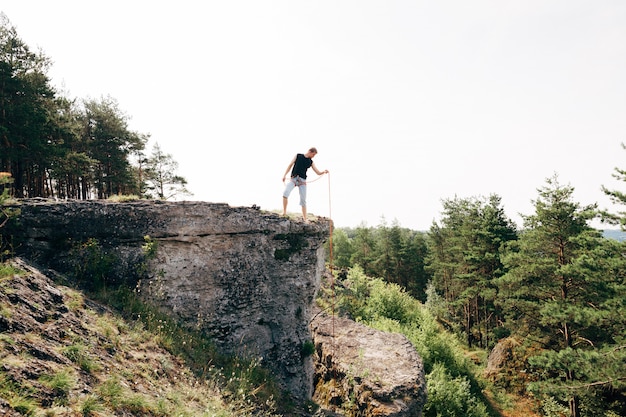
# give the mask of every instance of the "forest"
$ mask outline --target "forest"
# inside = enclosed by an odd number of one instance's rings
[[[511,353],[503,368],[488,380],[498,389],[531,400],[538,414],[548,416],[626,416],[626,245],[606,237],[589,225],[596,217],[624,226],[626,214],[601,212],[594,206],[582,206],[573,199],[573,186],[560,184],[556,175],[539,188],[532,213],[525,215],[520,228],[505,215],[499,196],[444,199],[442,217],[426,231],[413,231],[383,220],[378,227],[336,228],[327,252],[338,283],[338,295],[343,313],[367,324],[409,334],[428,366],[429,403],[424,416],[468,416],[495,415],[479,405],[481,391],[471,373],[455,371],[457,361],[444,360],[443,348],[425,344],[424,340],[448,334],[456,339],[454,350],[489,352],[507,342]],[[51,60],[22,42],[6,16],[0,14],[0,191],[15,198],[107,199],[117,196],[163,199],[187,193],[185,179],[176,174],[176,162],[156,144],[147,156],[146,152],[149,135],[129,130],[126,116],[112,97],[79,100],[65,97],[53,88],[47,75]],[[620,205],[626,203],[626,194],[605,188],[604,192]],[[616,177],[624,181],[626,172],[616,168]],[[1,211],[0,226],[11,213]]]
[[[626,330],[624,324],[626,309],[626,246],[621,242],[603,237],[602,232],[589,226],[589,221],[599,216],[619,223],[619,216],[599,212],[595,206],[582,207],[572,199],[574,187],[561,185],[556,176],[546,180],[534,203],[535,213],[523,217],[524,225],[520,230],[505,214],[497,194],[486,198],[456,198],[444,201],[442,218],[426,232],[417,232],[384,222],[376,228],[336,229],[333,235],[332,262],[337,271],[340,304],[345,314],[369,324],[410,335],[423,330],[426,315],[435,319],[439,326],[457,337],[464,352],[490,352],[499,345],[509,349],[509,359],[499,371],[485,377],[494,387],[535,402],[536,413],[547,416],[626,416]],[[490,414],[471,405],[473,401],[480,401],[480,392],[472,389],[472,371],[461,375],[452,371],[458,361],[436,360],[430,365],[426,362],[429,395],[438,390],[432,378],[443,372],[447,377],[439,408],[426,410],[426,416],[457,415],[485,416]],[[468,398],[447,414],[440,411],[454,403],[453,398]],[[432,355],[432,345],[418,352],[426,358]],[[417,347],[423,344],[425,336],[413,340]],[[425,310],[417,320],[411,318],[417,310]],[[429,396],[430,408],[436,399]],[[407,297],[420,303],[407,302]]]
[[[149,156],[145,152],[150,135],[128,130],[128,117],[113,97],[92,98],[79,100],[65,97],[53,88],[47,73],[52,61],[42,52],[34,52],[22,41],[6,16],[0,12],[0,171],[9,173],[12,181],[11,192],[15,198],[44,197],[82,199],[103,199],[118,195],[133,195],[145,198],[167,199],[179,195],[189,194],[184,178],[176,174],[177,164],[171,155],[162,152],[159,145],[155,143]]]

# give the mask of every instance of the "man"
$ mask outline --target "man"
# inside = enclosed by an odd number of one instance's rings
[[[304,221],[307,222],[306,195],[306,181],[308,168],[312,168],[316,174],[321,175],[328,173],[328,170],[320,171],[315,165],[312,160],[317,153],[317,149],[313,146],[304,154],[297,154],[292,160],[286,170],[282,180],[284,183],[288,174],[291,170],[290,181],[286,184],[283,196],[283,215],[286,216],[287,212],[288,198],[290,194],[296,186],[299,188],[300,204]]]

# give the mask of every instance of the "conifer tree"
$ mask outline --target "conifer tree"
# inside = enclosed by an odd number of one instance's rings
[[[456,323],[460,323],[468,345],[477,344],[485,348],[490,342],[492,332],[499,315],[495,309],[494,302],[496,295],[494,279],[502,275],[503,271],[500,259],[500,248],[503,243],[516,238],[515,226],[504,214],[499,196],[493,194],[489,199],[473,198],[445,200],[443,217],[440,225],[434,224],[429,233],[429,269],[433,276],[434,287],[445,299],[451,316]]]
[[[171,154],[164,153],[161,149],[158,143],[154,147],[151,155],[146,162],[145,176],[147,184],[148,194],[161,200],[167,200],[175,197],[179,195],[191,195],[186,186],[187,182],[185,178],[177,174],[178,164],[173,158]]]
[[[596,408],[601,399],[606,399],[607,393],[622,389],[626,375],[626,334],[623,328],[623,318],[626,311],[623,300],[626,266],[623,255],[624,247],[617,242],[604,239],[598,231],[590,227],[587,222],[596,216],[595,205],[583,207],[572,201],[573,187],[560,185],[556,176],[547,180],[547,185],[539,190],[539,198],[534,202],[535,214],[524,217],[525,229],[518,241],[510,242],[503,262],[509,271],[499,280],[500,294],[503,308],[508,314],[508,323],[514,331],[538,349],[538,353],[528,359],[537,381],[529,387],[537,393],[556,398],[568,405],[571,417],[594,415],[583,411]]]
[[[611,224],[619,224],[622,230],[626,230],[626,211],[622,210],[617,213],[612,213],[607,210],[603,210],[601,213],[603,220]],[[620,205],[626,205],[626,193],[619,190],[612,190],[602,185],[602,191],[610,198],[613,203]],[[626,182],[626,170],[616,167],[612,176],[616,179],[620,181]],[[623,142],[621,145],[624,150],[626,146]]]
[[[14,182],[13,186],[15,197],[39,196],[43,194],[46,182],[46,170],[54,143],[49,139],[53,126],[50,116],[54,108],[53,100],[55,92],[50,85],[46,74],[51,62],[43,53],[35,53],[20,39],[15,28],[10,23],[6,15],[0,12],[0,170],[11,173]]]

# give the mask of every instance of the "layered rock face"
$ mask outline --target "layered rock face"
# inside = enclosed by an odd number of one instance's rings
[[[316,415],[377,416],[420,416],[426,394],[422,362],[414,348],[404,336],[380,332],[348,320],[314,313],[316,295],[324,268],[323,244],[329,236],[330,224],[327,218],[305,223],[252,208],[202,202],[176,202],[144,201],[117,203],[102,201],[56,201],[32,199],[20,201],[15,207],[22,211],[18,219],[0,230],[6,243],[12,235],[14,250],[29,260],[61,272],[85,272],[86,264],[101,262],[117,282],[135,287],[143,299],[158,307],[167,314],[209,334],[221,351],[260,358],[277,376],[281,385],[297,399],[313,399],[324,408]],[[145,257],[146,236],[155,244],[154,257]],[[315,354],[310,354],[311,341],[315,347]],[[98,250],[90,252],[94,240]]]
[[[313,368],[312,357],[302,355],[302,346],[311,340],[309,325],[311,310],[324,266],[323,245],[328,235],[330,226],[328,221],[306,223],[294,221],[251,208],[200,202],[163,202],[147,201],[116,203],[99,201],[77,202],[52,202],[48,200],[23,200],[19,206],[21,213],[18,224],[6,229],[4,233],[18,236],[17,251],[36,262],[63,271],[68,269],[76,247],[91,239],[96,239],[108,255],[115,254],[117,275],[137,278],[137,285],[143,298],[190,325],[207,332],[225,353],[238,353],[260,358],[277,374],[282,385],[297,398],[310,398],[312,394]],[[142,246],[146,235],[156,242],[156,256],[148,261],[147,270],[138,275],[138,263],[142,262]]]

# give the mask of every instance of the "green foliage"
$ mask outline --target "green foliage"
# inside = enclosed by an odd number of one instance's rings
[[[139,196],[134,194],[124,195],[117,195],[117,194],[111,196],[107,198],[108,201],[115,202],[125,202],[141,200]]]
[[[74,277],[88,289],[95,290],[102,288],[114,281],[112,274],[112,270],[116,260],[114,256],[106,252],[100,244],[98,240],[94,238],[89,238],[84,243],[74,246],[72,250],[72,260],[74,267]]]
[[[336,228],[333,231],[332,239],[333,249],[333,266],[340,269],[343,268],[348,268],[352,266],[351,260],[354,250],[352,246],[352,242],[348,235],[346,229]],[[330,248],[327,246],[331,243],[329,240],[326,245],[326,250],[330,256]],[[327,258],[331,258],[328,255]]]
[[[144,236],[144,240],[145,244],[142,247],[143,252],[147,260],[148,259],[153,259],[156,255],[158,248],[158,241],[152,239],[149,235],[145,235],[147,236]]]
[[[1,262],[0,265],[0,281],[4,278],[11,278],[15,275],[19,275],[23,273],[23,271],[19,270],[9,263],[5,262]]]
[[[50,375],[45,375],[39,378],[41,382],[51,389],[56,397],[56,402],[61,405],[67,405],[69,393],[75,387],[76,379],[70,370],[64,369]]]
[[[508,325],[512,332],[524,339],[540,341],[535,347],[536,353],[527,358],[536,381],[528,387],[538,395],[556,400],[562,404],[569,403],[570,410],[577,415],[590,403],[599,403],[613,389],[624,390],[626,355],[622,352],[626,334],[623,327],[623,318],[626,311],[623,295],[626,290],[624,254],[626,247],[618,242],[601,238],[599,233],[588,226],[587,222],[595,216],[594,206],[583,207],[572,201],[573,187],[560,185],[555,177],[547,180],[547,185],[539,191],[539,197],[535,203],[536,214],[525,217],[526,229],[518,241],[509,245],[503,261],[509,272],[499,279],[500,303],[508,314]]]
[[[459,416],[470,417],[489,417],[486,406],[482,403],[478,401],[471,391],[470,381],[463,377],[452,377],[442,364],[436,364],[431,373],[427,375],[428,393],[428,400],[423,412],[424,417],[455,417]]]
[[[168,200],[180,195],[192,195],[186,188],[187,183],[186,179],[177,174],[178,164],[173,158],[171,154],[167,154],[162,151],[158,143],[153,146],[152,154],[146,161],[145,176],[147,184],[145,194],[150,198],[155,198],[161,200]]]
[[[20,209],[6,207],[6,205],[10,200],[10,193],[9,195],[10,186],[13,182],[13,180],[10,173],[4,172],[0,172],[0,229],[10,220],[20,215]],[[3,262],[7,258],[12,256],[13,252],[9,241],[6,241],[6,236],[0,233],[0,262]]]
[[[81,414],[85,417],[89,417],[93,416],[98,415],[97,413],[104,410],[106,408],[102,404],[97,396],[91,395],[86,397],[80,406],[80,410]]]
[[[32,388],[24,384],[20,385],[17,384],[2,371],[0,374],[0,398],[4,399],[14,410],[26,416],[34,415],[37,407],[37,401],[32,396]]]
[[[619,224],[622,230],[626,230],[626,211],[622,210],[616,213],[612,213],[607,210],[603,210],[600,214],[602,216],[603,220],[611,224]],[[609,197],[613,203],[621,205],[621,206],[626,205],[626,193],[619,190],[612,190],[602,185],[601,190]],[[626,182],[626,170],[616,167],[615,166],[612,176],[619,181]],[[626,146],[623,142],[621,145],[622,149],[626,149]]]
[[[315,352],[315,346],[313,342],[309,340],[307,340],[302,344],[301,349],[301,355],[303,358],[306,357],[313,355]]]
[[[37,404],[35,400],[31,398],[19,396],[11,397],[8,402],[12,409],[24,416],[32,416],[36,412]]]
[[[88,350],[88,347],[81,343],[77,343],[64,347],[62,352],[69,360],[78,365],[80,369],[88,373],[91,373],[97,370],[99,370],[99,366],[96,361],[92,358]]]
[[[282,398],[282,393],[271,373],[255,358],[245,358],[220,354],[210,339],[200,332],[186,328],[151,306],[142,302],[134,291],[123,286],[118,288],[99,291],[94,296],[98,299],[115,308],[125,316],[133,320],[154,335],[158,343],[174,355],[183,358],[188,367],[199,376],[212,379],[217,382],[232,405],[242,416],[249,415],[253,410],[266,412],[268,417],[272,416],[276,405],[275,401]],[[109,390],[115,388],[108,387],[109,397],[117,397]]]
[[[160,152],[147,158],[144,153],[149,136],[128,129],[128,116],[122,112],[116,100],[110,97],[77,101],[63,97],[51,85],[47,74],[51,60],[42,53],[35,53],[20,38],[6,16],[0,14],[0,129],[0,168],[9,170],[14,180],[12,188],[15,197],[52,197],[82,199],[98,198],[102,199],[114,196],[143,195],[149,183],[156,191],[155,183],[159,185],[157,195],[161,198],[169,198],[177,194],[190,194],[185,188],[186,180],[174,172],[177,163],[171,157]]]
[[[552,397],[547,397],[543,400],[542,407],[543,415],[546,417],[562,417],[568,413],[569,411],[567,407],[557,401]]]
[[[362,225],[355,229],[333,229],[333,267],[346,269],[359,265],[367,275],[380,277],[386,281],[398,284],[415,297],[422,300],[426,299],[424,293],[428,277],[425,268],[426,250],[427,250],[425,237],[422,233],[403,228],[395,221],[390,228],[384,222],[376,228],[370,228]],[[327,245],[326,250],[330,256],[330,249]]]
[[[411,323],[416,321],[416,317],[420,308],[419,303],[413,298],[401,287],[397,284],[393,283],[386,283],[379,279],[370,280],[370,286],[369,288],[370,296],[367,301],[366,308],[366,316],[372,319],[382,317],[394,320],[400,323]]]
[[[119,407],[124,393],[124,389],[120,383],[120,379],[118,375],[111,375],[107,380],[103,381],[97,389],[96,392],[100,401],[114,408]]]
[[[411,341],[422,358],[426,374],[430,375],[437,369],[445,369],[446,378],[440,372],[432,375],[432,383],[437,384],[438,394],[437,401],[460,404],[457,408],[473,414],[444,414],[448,415],[486,415],[486,406],[482,404],[481,387],[474,375],[474,367],[464,354],[461,344],[453,334],[444,331],[427,309],[417,300],[413,298],[399,285],[368,277],[359,266],[349,269],[346,279],[337,290],[339,308],[371,327],[384,331],[402,333]],[[428,404],[431,400],[430,379],[428,385]],[[430,406],[431,411],[438,407],[438,403]],[[458,396],[459,391],[463,391],[464,395]]]
[[[514,224],[504,214],[499,196],[493,195],[488,199],[477,198],[445,200],[441,225],[434,223],[428,236],[429,245],[427,270],[432,274],[431,298],[437,293],[443,297],[443,303],[438,304],[438,319],[448,324],[451,330],[461,329],[469,346],[476,344],[481,347],[490,347],[496,341],[495,332],[501,319],[502,313],[498,308],[496,303],[497,291],[494,281],[505,272],[501,260],[501,248],[504,243],[515,240],[517,236]],[[447,311],[440,309],[445,306]]]

